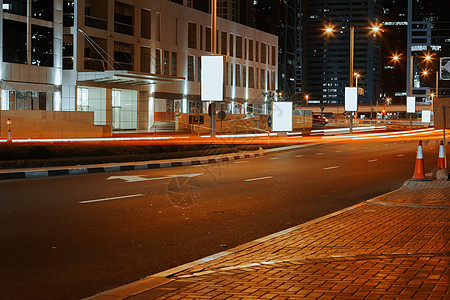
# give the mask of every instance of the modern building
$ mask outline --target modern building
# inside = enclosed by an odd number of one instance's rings
[[[105,0],[4,0],[0,13],[1,109],[11,111],[32,110],[78,112],[94,112],[94,125],[110,126],[115,130],[150,130],[155,121],[173,121],[176,113],[190,113],[194,107],[205,113],[208,105],[200,100],[201,56],[211,55],[211,35],[210,14],[167,0],[138,1],[132,0],[109,1]],[[274,35],[227,20],[218,18],[217,27],[218,33],[217,44],[218,54],[226,57],[224,80],[225,88],[224,102],[220,107],[230,113],[243,114],[249,113],[250,104],[254,113],[268,113],[268,101],[262,93],[277,90],[278,38]]]
[[[450,80],[442,80],[440,73],[441,73],[439,63],[441,58],[450,57],[450,19],[448,13],[450,6],[447,0],[431,0],[427,1],[419,0],[415,1],[407,0],[407,47],[406,52],[407,64],[407,72],[406,93],[409,95],[412,88],[412,96],[415,96],[417,101],[425,101],[429,102],[431,93],[436,91],[436,76],[438,81],[439,95],[450,95]],[[424,58],[427,54],[431,55],[431,61],[425,61]],[[412,65],[413,69],[411,73],[411,59],[413,60]],[[428,71],[429,76],[423,72]]]
[[[343,105],[345,100],[345,87],[350,85],[350,27],[354,26],[354,71],[360,74],[357,85],[360,89],[359,102],[368,104],[375,103],[376,91],[380,86],[381,49],[379,36],[371,34],[370,28],[372,24],[381,23],[381,1],[368,0],[343,2],[335,0],[317,0],[313,1],[304,1],[303,5],[302,48],[303,53],[302,64],[302,92],[309,94],[309,103],[316,104],[322,104]],[[333,29],[332,33],[327,35],[324,30],[327,26]]]
[[[301,46],[299,37],[300,33],[300,16],[301,0],[295,0],[281,1],[273,0],[254,0],[255,10],[255,25],[257,29],[279,36],[279,44],[278,61],[279,65],[278,78],[278,84],[279,90],[291,100],[296,93],[300,92],[301,86],[295,83],[301,82],[301,75],[295,72],[301,67],[299,66],[301,51],[300,53]]]

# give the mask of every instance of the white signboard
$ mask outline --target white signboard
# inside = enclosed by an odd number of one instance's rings
[[[345,87],[345,111],[357,111],[357,88],[355,87]]]
[[[223,101],[224,95],[223,79],[224,75],[224,56],[201,56],[201,101]]]
[[[422,123],[431,123],[431,111],[429,110],[422,110]]]
[[[276,102],[272,102],[272,119],[273,124],[272,127],[272,131],[277,132],[281,132],[292,131],[293,107],[293,102],[278,102],[274,101]]]
[[[410,113],[415,113],[415,97],[407,97],[407,111],[405,112]]]

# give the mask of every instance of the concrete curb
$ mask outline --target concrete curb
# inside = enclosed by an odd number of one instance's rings
[[[178,159],[159,161],[161,162],[151,161],[131,163],[107,164],[101,164],[88,166],[52,168],[47,169],[43,168],[32,170],[19,171],[15,170],[8,173],[7,169],[4,173],[0,169],[0,180],[17,179],[27,179],[47,177],[73,175],[104,173],[154,169],[175,167],[197,165],[203,165],[256,157],[283,151],[287,151],[306,147],[311,145],[295,145],[293,146],[280,147],[261,151],[257,150],[252,153],[242,154],[225,154],[218,157],[218,155],[201,157],[196,157],[188,159]]]

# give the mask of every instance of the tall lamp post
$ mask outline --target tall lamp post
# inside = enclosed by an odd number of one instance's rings
[[[354,34],[355,28],[354,26],[350,26],[350,74],[349,72],[350,78],[350,87],[353,87],[353,78],[355,75],[353,68],[354,70]],[[370,32],[372,34],[375,36],[381,31],[381,25],[383,24],[378,24],[376,23],[372,25]],[[329,35],[334,33],[334,26],[332,25],[327,25],[325,28],[325,34]],[[350,133],[352,133],[353,122],[353,118],[354,112],[350,112]]]

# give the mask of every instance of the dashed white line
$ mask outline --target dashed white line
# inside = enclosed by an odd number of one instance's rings
[[[405,155],[403,154],[398,154],[397,157],[403,157]]]
[[[233,163],[237,164],[243,163],[247,163],[250,161],[237,161]]]
[[[135,197],[143,196],[145,194],[136,194],[132,195],[127,195],[114,197],[106,198],[97,199],[91,200],[81,201],[78,203],[82,204],[98,202],[114,200]]]
[[[304,157],[304,155],[297,155],[294,157],[299,158]]]
[[[339,166],[333,166],[331,167],[323,168],[323,170],[329,170],[339,168]]]
[[[323,155],[323,153],[319,152],[320,153],[316,153],[316,155]]]
[[[377,162],[379,160],[377,159],[373,159],[368,161],[369,163],[373,162]]]
[[[281,158],[278,157],[273,157],[268,160],[277,160]]]
[[[261,180],[274,178],[272,177],[274,176],[265,176],[267,177],[264,177],[256,178],[243,180],[246,182]]]

